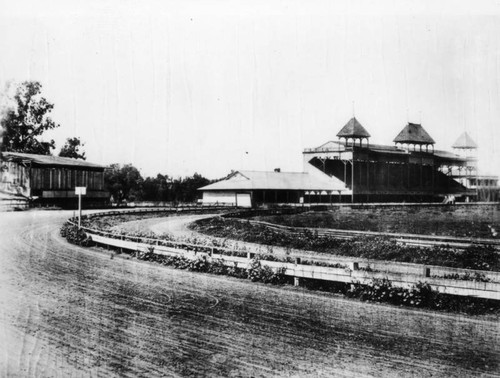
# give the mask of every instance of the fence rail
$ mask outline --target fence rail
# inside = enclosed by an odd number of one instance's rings
[[[229,214],[225,216],[243,222],[247,222],[253,225],[263,226],[269,229],[286,233],[290,235],[300,235],[306,232],[314,234],[320,237],[331,237],[343,239],[351,239],[363,236],[382,236],[391,238],[402,244],[427,247],[438,246],[448,246],[460,249],[464,249],[473,245],[490,245],[500,250],[500,239],[473,238],[469,238],[449,236],[440,236],[416,234],[393,233],[381,232],[334,229],[297,227],[293,227],[275,224],[267,222],[237,218],[233,216],[236,214]]]
[[[430,284],[432,288],[441,293],[490,299],[500,300],[500,273],[438,267],[415,264],[400,264],[400,271],[384,272],[360,270],[359,262],[349,261],[350,267],[346,269],[312,265],[316,259],[306,256],[310,263],[306,264],[299,258],[295,263],[261,260],[261,264],[275,270],[279,268],[285,268],[285,275],[294,277],[297,283],[301,277],[328,281],[349,283],[356,282],[367,284],[378,278],[388,278],[394,286],[403,287],[409,287],[423,281]],[[82,228],[95,243],[111,247],[135,251],[147,252],[152,249],[156,254],[169,255],[179,255],[192,259],[203,256],[209,259],[218,259],[228,266],[238,266],[246,269],[251,260],[257,253],[246,251],[239,251],[229,248],[194,244],[161,239],[124,235],[83,227]],[[478,272],[497,282],[484,282],[455,280],[430,276],[443,273],[450,272],[462,274]],[[99,215],[111,215],[115,212],[106,212]],[[124,213],[135,212],[139,209],[135,209]],[[328,261],[334,263],[334,257]],[[115,213],[123,214],[124,210]],[[147,212],[153,212],[151,208]],[[383,264],[388,262],[378,262]],[[77,225],[71,220],[72,224]]]
[[[431,285],[431,287],[441,293],[463,296],[470,296],[488,299],[500,300],[500,283],[493,282],[462,281],[433,277],[429,277],[432,268],[421,269],[423,274],[375,272],[371,272],[359,270],[356,264],[351,264],[350,268],[345,269],[303,264],[261,260],[261,264],[274,269],[285,268],[285,275],[297,278],[306,278],[347,283],[358,282],[362,284],[367,284],[378,278],[388,278],[395,287],[409,287],[423,281]],[[183,243],[170,242],[160,244],[160,240],[148,239],[151,243],[144,243],[144,238],[137,238],[143,241],[133,241],[134,237],[116,239],[88,232],[94,242],[100,244],[133,251],[147,252],[154,247],[154,253],[162,255],[181,256],[192,259],[203,256],[210,260],[217,259],[221,261],[227,266],[236,266],[247,269],[255,253],[247,252],[245,257],[224,254],[219,252],[236,252],[231,250]],[[186,247],[193,248],[186,251]]]

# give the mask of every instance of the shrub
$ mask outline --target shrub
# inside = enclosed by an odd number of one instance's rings
[[[453,273],[449,274],[445,274],[442,276],[433,276],[436,278],[440,278],[456,280],[470,281],[481,282],[491,282],[491,279],[485,276],[485,274],[477,272],[469,273],[471,272],[467,272],[463,274]]]
[[[209,268],[210,264],[207,259],[206,256],[201,256],[197,258],[190,261],[188,268],[190,271],[201,272],[205,272],[209,271]]]
[[[62,227],[60,231],[61,236],[65,238],[69,242],[81,246],[87,247],[91,246],[95,244],[89,236],[85,232],[83,229],[77,228],[79,227],[68,222],[66,222]]]
[[[346,293],[347,296],[353,298],[359,298],[363,300],[379,302],[388,302],[397,305],[403,305],[413,307],[420,307],[429,306],[435,298],[437,294],[432,289],[429,284],[420,282],[409,289],[398,287],[393,287],[391,281],[387,279],[375,279],[369,284],[360,284],[358,281],[351,284]]]
[[[248,271],[248,277],[251,281],[255,282],[257,281],[265,283],[280,284],[285,281],[285,268],[279,268],[276,272],[268,266],[262,266],[260,258],[254,258],[251,262]]]

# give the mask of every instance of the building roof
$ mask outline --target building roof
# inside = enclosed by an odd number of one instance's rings
[[[251,171],[237,171],[232,173],[225,179],[198,189],[204,191],[218,191],[241,190],[300,190],[343,191],[347,190],[343,182],[333,177],[331,177],[318,170],[318,173],[292,172]]]
[[[342,129],[338,132],[337,137],[348,138],[367,138],[371,136],[363,126],[359,122],[354,116],[348,122]]]
[[[64,167],[88,169],[105,169],[105,166],[87,162],[87,161],[70,158],[45,155],[32,154],[12,152],[2,152],[2,159],[9,161],[28,162],[36,166],[59,167]]]
[[[444,162],[443,161],[460,163],[461,164],[465,162],[469,159],[448,151],[438,150],[433,150],[432,152],[420,151],[413,151],[405,149],[392,145],[371,144],[368,146],[356,146],[357,151],[358,150],[372,151],[378,153],[397,155],[428,155],[440,159],[436,161]],[[330,152],[335,153],[349,151],[353,146],[346,146],[343,141],[330,141],[316,148],[305,149],[303,153],[320,153],[324,152],[326,153]]]
[[[474,140],[469,136],[467,132],[462,133],[452,146],[452,148],[461,149],[475,149],[478,147]]]
[[[305,152],[341,152],[352,149],[352,147],[349,143],[346,147],[346,143],[344,141],[330,141],[318,147],[305,149],[304,153]],[[363,149],[377,152],[392,153],[409,154],[406,150],[393,145],[370,144],[369,146],[354,146],[358,149]]]
[[[423,144],[435,144],[435,141],[433,139],[422,126],[421,124],[408,123],[403,129],[396,137],[393,141],[397,143]]]

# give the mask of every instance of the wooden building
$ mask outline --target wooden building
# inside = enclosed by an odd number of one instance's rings
[[[34,203],[49,204],[54,204],[67,207],[74,207],[76,203],[75,186],[83,186],[87,188],[87,194],[83,198],[84,203],[95,205],[107,203],[109,199],[109,194],[104,187],[104,166],[75,159],[51,156],[9,152],[4,152],[1,156],[0,183],[0,192],[31,199]]]
[[[500,187],[498,183],[499,179],[497,175],[488,174],[479,170],[477,164],[477,154],[478,146],[474,140],[465,132],[452,145],[454,152],[466,159],[467,163],[466,167],[458,167],[452,170],[451,174],[454,179],[464,185],[467,189],[476,191],[476,197],[477,201],[496,202],[500,200]]]
[[[408,123],[394,139],[395,146],[369,144],[370,135],[356,118],[352,118],[338,133],[339,141],[330,141],[318,147],[304,150],[303,154],[304,172],[314,169],[319,169],[329,176],[339,179],[351,190],[349,200],[353,202],[404,202],[440,201],[449,194],[464,198],[476,196],[476,192],[453,178],[452,171],[469,168],[470,160],[466,157],[450,152],[433,149],[435,142],[420,124]]]
[[[278,168],[274,172],[266,171],[235,171],[223,180],[198,189],[203,192],[203,204],[230,204],[242,207],[258,206],[263,204],[294,203],[338,202],[341,195],[350,193],[348,188],[339,180],[334,177],[330,177],[322,172],[313,169],[306,173],[302,172],[282,172]]]

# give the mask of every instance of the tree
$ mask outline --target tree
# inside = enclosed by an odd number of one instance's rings
[[[112,164],[109,170],[106,170],[105,175],[105,184],[106,188],[111,194],[115,202],[120,203],[125,200],[132,201],[142,198],[142,187],[143,179],[138,169],[129,163],[122,166],[119,164]]]
[[[184,202],[191,202],[195,201],[198,197],[199,193],[197,190],[199,188],[208,185],[211,181],[196,172],[192,177],[187,177],[182,180],[180,186],[180,199]]]
[[[48,115],[52,110],[54,106],[41,96],[41,90],[42,86],[39,82],[33,81],[26,81],[17,85],[12,96],[10,94],[12,85],[6,85],[5,96],[8,102],[3,104],[2,109],[2,115],[0,123],[2,129],[1,142],[2,148],[7,151],[20,152],[50,155],[55,146],[54,140],[46,142],[39,139],[45,131],[60,127]]]
[[[86,160],[85,152],[84,151],[80,151],[80,148],[84,146],[84,142],[83,144],[80,139],[76,137],[72,138],[67,138],[66,142],[61,149],[59,153],[60,158],[61,157],[68,157],[70,158]]]

